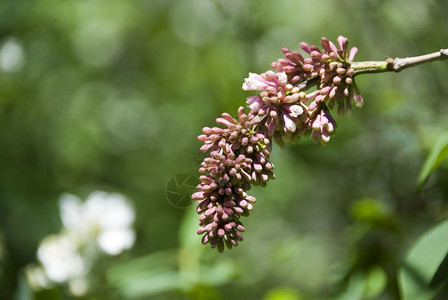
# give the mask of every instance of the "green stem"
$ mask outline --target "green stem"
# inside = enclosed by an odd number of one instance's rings
[[[387,60],[385,61],[373,61],[353,62],[351,64],[351,69],[352,67],[355,71],[355,75],[367,73],[377,73],[386,72],[390,71],[388,67],[388,63]]]
[[[393,71],[394,72],[399,72],[407,68],[415,66],[420,64],[427,63],[434,61],[444,60],[448,58],[448,49],[441,49],[440,51],[432,53],[414,57],[398,58],[393,59],[388,56],[385,61],[375,61],[353,62],[352,61],[351,66],[355,71],[355,75],[367,73],[377,73]]]

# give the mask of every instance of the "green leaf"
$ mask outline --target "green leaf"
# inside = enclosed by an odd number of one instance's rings
[[[150,254],[146,256],[129,261],[112,267],[108,270],[107,277],[110,284],[122,295],[129,299],[145,297],[172,290],[178,290],[181,284],[177,268],[177,251],[173,250],[166,250],[159,252]]]
[[[362,299],[364,293],[365,285],[365,281],[364,283],[365,278],[364,274],[360,272],[358,272],[351,275],[346,289],[334,299],[337,300],[343,300]]]
[[[202,252],[204,247],[201,242],[201,238],[196,232],[199,227],[199,223],[198,219],[199,217],[194,207],[189,207],[186,211],[183,218],[179,231],[179,238],[180,248],[185,249],[190,249],[198,252]]]
[[[119,288],[120,293],[130,299],[139,299],[150,296],[173,290],[178,290],[180,286],[179,276],[177,271],[163,270],[164,271],[149,272],[135,276],[123,283]]]
[[[114,281],[118,281],[129,277],[138,273],[144,272],[148,270],[161,269],[171,269],[177,267],[177,250],[173,249],[174,250],[164,250],[159,252],[151,253],[143,257],[137,258],[115,265],[109,269],[108,278]]]
[[[351,209],[351,214],[356,220],[361,221],[367,221],[372,222],[377,221],[381,221],[389,219],[391,214],[389,207],[388,207],[380,201],[376,199],[366,198],[362,198],[357,200],[352,204]]]
[[[228,283],[232,278],[236,276],[237,269],[233,261],[229,260],[224,260],[224,259],[220,261],[213,264],[213,266],[203,266],[201,270],[200,279],[200,283],[212,286],[216,286]]]
[[[428,230],[417,240],[410,250],[405,260],[403,268],[399,271],[399,285],[403,299],[404,300],[421,299],[419,300],[432,299],[440,289],[442,285],[448,281],[448,273],[446,272],[446,263],[445,259],[448,252],[448,219],[445,219]]]
[[[448,154],[448,134],[444,134],[446,135],[441,136],[432,149],[429,155],[425,161],[423,166],[421,170],[417,181],[418,187],[420,191],[422,190],[426,181],[431,173],[435,171],[435,170],[446,157]]]
[[[383,292],[386,287],[387,281],[387,274],[382,268],[378,266],[374,266],[367,272],[365,280],[364,295],[363,299],[375,299]]]
[[[269,290],[267,294],[263,297],[263,300],[300,300],[304,298],[299,294],[299,292],[294,289],[287,287],[276,287],[270,290]]]

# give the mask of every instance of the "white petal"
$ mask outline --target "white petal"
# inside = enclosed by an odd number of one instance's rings
[[[70,194],[63,194],[59,200],[60,210],[61,219],[63,224],[67,229],[71,229],[76,230],[83,222],[82,203],[80,199],[74,195]]]
[[[91,222],[98,225],[100,229],[115,228],[123,228],[132,224],[135,218],[135,214],[127,199],[123,195],[116,193],[110,194],[103,192],[97,191],[90,194],[85,204],[87,213]]]
[[[98,217],[98,223],[101,229],[106,229],[110,228],[117,229],[125,228],[129,226],[133,223],[135,218],[135,214],[133,209],[128,203],[127,199],[123,196],[119,194],[115,193],[109,195],[106,202],[102,212]]]
[[[75,278],[70,280],[68,286],[71,293],[73,295],[77,297],[81,297],[85,295],[87,293],[88,289],[88,283],[86,279],[87,278],[81,277],[83,278]]]
[[[290,118],[287,114],[283,115],[284,123],[285,123],[285,127],[291,132],[295,132],[296,128],[296,125],[294,121],[290,119]]]
[[[278,74],[277,72],[277,77],[280,83],[281,82],[282,84],[286,84],[287,82],[287,76],[285,72],[279,72]]]
[[[50,289],[52,284],[49,280],[44,270],[41,266],[39,266],[32,264],[34,265],[29,265],[25,267],[25,275],[27,282],[32,289],[36,291],[38,291],[44,289]]]
[[[131,248],[134,243],[135,239],[135,234],[133,230],[129,229],[125,229],[123,230],[111,230],[103,231],[98,237],[98,243],[103,250],[105,252],[111,255],[116,255],[120,254],[123,250]]]
[[[303,108],[299,105],[293,105],[289,108],[291,112],[290,115],[293,117],[297,117],[303,113]]]
[[[63,235],[52,235],[44,239],[38,249],[37,256],[42,265],[47,276],[51,281],[58,282],[64,282],[72,278],[79,277],[86,273],[87,269],[87,264],[77,251],[77,247],[76,242],[72,240],[69,236]]]
[[[244,89],[242,90],[263,90],[268,86],[266,82],[259,74],[253,73],[249,73],[249,77],[245,79],[245,81],[242,88]]]

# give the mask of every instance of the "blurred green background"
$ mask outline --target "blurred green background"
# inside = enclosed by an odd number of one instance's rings
[[[136,210],[136,244],[130,251],[97,268],[109,292],[102,295],[92,290],[86,299],[262,299],[266,300],[321,299],[399,299],[399,273],[407,253],[419,236],[448,214],[448,165],[444,163],[430,176],[422,194],[417,191],[417,179],[427,156],[448,129],[448,62],[435,62],[393,74],[363,75],[356,79],[366,102],[362,109],[355,109],[352,116],[336,117],[338,128],[328,147],[323,147],[306,138],[281,150],[274,146],[272,157],[277,178],[266,187],[251,190],[257,201],[252,215],[242,220],[246,227],[245,240],[238,248],[220,254],[199,243],[194,205],[176,206],[169,202],[173,176],[191,177],[189,183],[177,188],[182,195],[190,193],[189,184],[196,184],[201,156],[196,138],[203,126],[213,126],[215,118],[225,111],[234,115],[250,94],[241,90],[242,82],[249,72],[261,73],[269,69],[271,62],[282,56],[281,46],[298,49],[301,41],[317,45],[323,35],[334,42],[339,34],[346,36],[359,50],[356,61],[420,55],[448,47],[448,2],[444,0],[349,1],[249,0],[5,0],[0,2],[0,299],[71,299],[71,295],[62,287],[34,293],[24,283],[23,268],[36,260],[36,250],[43,237],[61,230],[58,201],[62,193],[72,193],[84,197],[96,189],[122,193],[131,199]]]

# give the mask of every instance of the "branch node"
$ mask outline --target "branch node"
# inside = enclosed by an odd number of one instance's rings
[[[396,71],[394,67],[395,63],[396,63],[396,59],[394,59],[390,57],[386,56],[386,59],[387,69],[391,71]]]

